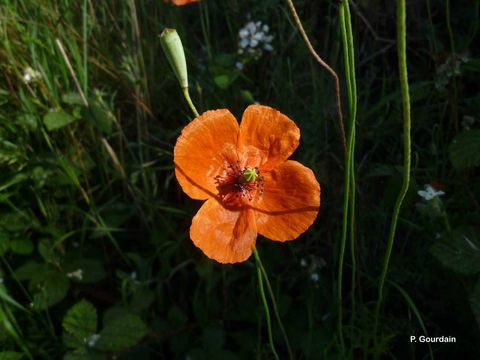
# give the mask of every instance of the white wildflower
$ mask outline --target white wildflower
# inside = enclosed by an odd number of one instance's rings
[[[435,188],[429,184],[426,184],[425,186],[425,190],[421,190],[416,193],[423,198],[428,201],[445,194],[445,192],[435,190]]]
[[[83,278],[83,271],[82,269],[78,269],[78,270],[68,273],[67,272],[67,277],[73,279],[75,279],[81,281]]]
[[[137,281],[137,273],[138,272],[134,271],[130,274],[130,278],[135,281],[136,279]]]
[[[100,335],[98,334],[94,334],[90,336],[89,337],[84,339],[84,341],[87,345],[88,347],[93,348],[96,344],[100,337]]]
[[[319,281],[320,277],[318,273],[312,273],[310,276],[311,281],[315,283],[317,283]]]
[[[28,84],[35,81],[40,79],[41,78],[41,74],[40,72],[35,70],[30,67],[26,67],[23,74],[23,80],[25,84]]]
[[[305,258],[302,258],[300,262],[300,265],[303,267],[307,267],[308,263],[307,265],[307,262]]]
[[[2,278],[0,278],[0,284],[3,284],[4,283],[4,279]]]
[[[273,51],[273,47],[271,44],[273,37],[272,35],[269,35],[269,25],[264,24],[260,21],[255,22],[249,21],[243,28],[239,30],[238,37],[239,35],[238,48],[238,54],[242,55],[247,54],[252,55],[255,59],[259,59],[263,54],[263,50],[268,51]]]

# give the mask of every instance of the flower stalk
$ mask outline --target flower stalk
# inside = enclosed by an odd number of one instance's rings
[[[262,270],[260,259],[256,248],[253,249],[257,271],[257,275],[261,299],[264,307],[265,312],[265,316],[267,324],[268,334],[271,350],[276,360],[280,359],[276,351],[273,340],[271,321],[268,303],[265,293],[263,283]]]
[[[402,98],[403,116],[404,146],[404,156],[403,183],[395,204],[387,245],[387,249],[384,258],[384,262],[379,284],[379,288],[378,297],[376,305],[374,327],[375,345],[378,345],[378,321],[383,298],[383,293],[395,236],[396,228],[401,207],[404,199],[409,187],[410,181],[411,155],[411,119],[409,90],[407,64],[406,55],[406,7],[405,0],[397,0],[397,51],[398,55],[400,84]]]

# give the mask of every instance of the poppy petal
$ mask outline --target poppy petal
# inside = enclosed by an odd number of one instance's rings
[[[227,165],[237,162],[236,142],[238,137],[239,126],[233,115],[226,109],[205,112],[196,118],[182,130],[181,134],[178,138],[174,150],[175,174],[184,192],[194,199],[204,200],[217,194],[215,178]]]
[[[237,146],[242,159],[246,159],[246,166],[257,166],[263,171],[267,171],[286,161],[298,146],[300,137],[300,130],[292,120],[277,110],[267,106],[257,105],[251,105],[245,110],[240,127],[240,132]]]
[[[208,199],[202,206],[194,217],[190,229],[190,236],[194,244],[203,251],[206,256],[221,263],[231,263],[242,262],[249,258],[255,245],[257,234],[253,209],[248,209],[241,211],[232,211],[225,208],[215,199]]]
[[[186,5],[187,4],[200,1],[201,0],[172,0],[173,4],[177,5],[178,6]]]
[[[264,192],[258,199],[253,207],[254,208],[258,233],[272,240],[281,241],[293,240],[306,231],[316,218],[320,204],[320,186],[312,170],[295,161],[289,160],[269,172],[264,174],[263,186]]]

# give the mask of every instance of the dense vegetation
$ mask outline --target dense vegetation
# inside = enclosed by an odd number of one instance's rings
[[[398,358],[474,359],[480,352],[480,116],[479,1],[424,0],[407,2],[407,56],[410,91],[412,156],[410,185],[401,209],[376,327],[379,278],[383,269],[395,200],[402,186],[404,151],[403,110],[399,79],[395,1],[350,1],[357,95],[353,190],[356,195],[354,219],[350,218],[341,284],[338,277],[344,207],[345,156],[336,106],[334,79],[313,59],[298,31],[286,1],[207,0],[181,7],[159,0],[1,0],[0,5],[0,347],[0,359],[269,359],[273,358],[253,257],[241,264],[223,265],[210,260],[190,242],[189,234],[191,220],[201,204],[182,193],[174,175],[173,148],[177,137],[192,115],[157,37],[165,27],[177,29],[183,41],[188,65],[191,97],[199,111],[228,107],[239,120],[245,107],[256,102],[274,107],[295,120],[301,130],[301,143],[293,157],[313,169],[323,189],[319,215],[313,226],[295,241],[279,244],[260,237],[256,245],[269,279],[275,303],[267,290],[275,348],[281,359]],[[352,100],[347,93],[349,75],[345,71],[339,11],[342,1],[299,1],[294,2],[315,49],[339,75],[346,131],[350,130]],[[263,50],[249,51],[239,32],[252,20],[263,33]],[[410,343],[410,335],[454,336],[457,343]],[[341,304],[338,289],[344,289]]]

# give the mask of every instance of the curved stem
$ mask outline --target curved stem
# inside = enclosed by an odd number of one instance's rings
[[[183,93],[186,100],[190,108],[196,117],[200,116],[192,101],[189,92],[189,88],[187,87],[183,88],[182,89]]]
[[[411,126],[410,103],[407,66],[406,57],[406,9],[405,0],[397,0],[397,47],[399,66],[400,85],[402,98],[403,116],[404,146],[404,158],[403,181],[402,187],[395,204],[388,240],[386,253],[384,257],[384,262],[379,284],[379,291],[376,306],[374,328],[375,343],[378,344],[378,336],[377,332],[378,326],[378,320],[383,298],[384,287],[393,246],[397,223],[399,214],[403,201],[408,189],[410,181],[411,153]]]
[[[305,31],[302,24],[292,0],[287,0],[288,5],[297,27],[309,51],[316,61],[330,73],[334,80],[335,84],[335,90],[336,102],[338,117],[338,121],[341,134],[345,154],[347,153],[347,149],[343,117],[341,106],[340,85],[339,78],[337,74],[320,56],[315,50],[312,45],[310,41],[308,36]]]
[[[261,266],[261,262],[256,248],[254,248],[253,251],[256,263],[257,272],[257,276],[259,285],[260,294],[264,308],[267,325],[268,334],[271,350],[276,360],[279,360],[279,357],[277,353],[274,345],[272,332],[271,321],[268,303],[266,298],[263,284],[263,280]]]

